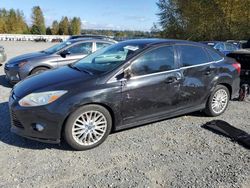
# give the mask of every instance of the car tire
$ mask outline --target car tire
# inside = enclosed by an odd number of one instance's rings
[[[38,67],[34,69],[33,69],[30,74],[31,75],[38,74],[45,71],[50,70],[48,68],[44,67]]]
[[[217,85],[212,93],[209,98],[206,105],[205,112],[208,116],[215,117],[220,115],[224,113],[227,108],[229,102],[230,96],[230,94],[228,88],[222,85]]]
[[[70,146],[76,150],[86,150],[91,149],[99,145],[104,142],[104,141],[108,136],[111,130],[112,126],[112,119],[110,114],[108,110],[102,106],[96,105],[87,105],[82,107],[81,107],[71,114],[68,118],[65,125],[64,130],[64,137],[66,141]]]

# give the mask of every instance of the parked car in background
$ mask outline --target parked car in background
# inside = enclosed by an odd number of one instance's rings
[[[64,41],[60,38],[54,38],[50,41],[53,42],[59,43],[57,42],[62,42]]]
[[[51,47],[51,48],[38,52],[18,56],[9,60],[5,65],[5,69],[6,77],[12,84],[17,82],[25,78],[30,75],[40,73],[47,70],[69,64],[74,62],[96,51],[97,50],[115,43],[116,42],[102,39],[85,38],[83,39],[74,39],[63,42]]]
[[[240,77],[239,79],[240,66],[235,60],[224,56],[215,50],[205,45],[198,43],[187,41],[155,39],[136,40],[125,41],[100,50],[73,64],[39,74],[31,77],[17,84],[12,91],[9,101],[12,123],[12,132],[28,138],[46,142],[59,143],[63,136],[69,145],[75,149],[80,150],[90,149],[99,145],[106,139],[110,132],[136,126],[195,111],[203,110],[210,116],[219,116],[226,110],[229,100],[238,96]]]
[[[239,49],[245,48],[245,44],[248,42],[245,40],[227,40],[226,42],[236,45]]]
[[[241,49],[237,51],[229,53],[227,56],[236,59],[241,65],[241,84],[248,83],[246,84],[250,84],[250,40],[248,40],[248,42],[244,44],[245,49]]]
[[[98,35],[88,34],[85,34],[81,35],[74,35],[70,36],[68,40],[77,39],[87,38],[91,38],[100,39],[107,40],[111,41],[116,42],[115,40],[107,36],[103,35]]]
[[[6,61],[7,57],[7,55],[6,54],[3,46],[0,46],[0,65],[2,65],[2,63]]]
[[[219,51],[225,55],[226,55],[231,52],[238,50],[240,50],[238,49],[240,48],[235,45],[230,43],[218,41],[202,41],[204,42],[200,42],[202,43],[210,46]]]

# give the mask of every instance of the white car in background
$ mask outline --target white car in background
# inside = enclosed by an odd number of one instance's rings
[[[4,47],[0,45],[0,67],[5,60],[6,62],[7,57],[5,51],[4,52]]]

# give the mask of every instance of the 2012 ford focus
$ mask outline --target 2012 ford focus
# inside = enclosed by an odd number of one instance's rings
[[[12,91],[9,101],[12,123],[12,132],[28,138],[51,143],[60,143],[62,136],[70,146],[78,150],[85,150],[95,147],[103,142],[111,131],[119,130],[144,124],[195,111],[203,110],[210,116],[218,116],[226,110],[229,100],[238,95],[240,66],[235,60],[225,57],[215,50],[202,44],[186,41],[155,39],[141,39],[122,42],[103,49],[79,61],[74,64],[33,76],[17,84]]]

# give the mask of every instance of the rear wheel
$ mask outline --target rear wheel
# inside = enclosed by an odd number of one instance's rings
[[[31,75],[36,74],[38,74],[45,71],[50,70],[48,68],[44,67],[38,67],[36,68],[31,71]]]
[[[111,130],[112,125],[112,121],[111,116],[108,110],[101,106],[97,105],[87,105],[80,108],[70,115],[65,125],[64,134],[65,139],[68,144],[73,148],[77,150],[84,150],[91,149],[101,144],[106,139],[109,134]]]
[[[224,113],[227,107],[229,102],[230,96],[229,90],[225,86],[221,85],[218,85],[214,90],[210,96],[207,103],[205,111],[206,114],[213,117],[218,116]]]

